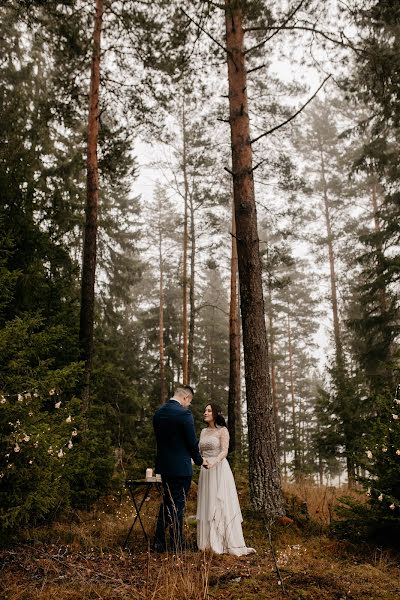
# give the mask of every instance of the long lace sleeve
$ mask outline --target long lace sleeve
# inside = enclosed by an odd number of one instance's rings
[[[221,451],[218,455],[213,462],[213,466],[214,465],[220,462],[225,458],[227,457],[229,446],[229,433],[227,428],[225,427],[224,427],[220,429],[220,433],[219,438],[220,436]]]

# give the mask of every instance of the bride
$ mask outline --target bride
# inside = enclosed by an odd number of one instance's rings
[[[200,452],[202,456],[208,463],[208,468],[201,470],[198,484],[197,531],[197,543],[200,550],[210,549],[219,554],[227,553],[239,556],[254,553],[255,549],[246,547],[242,531],[242,517],[235,484],[232,472],[226,457],[228,453],[229,441],[229,433],[219,407],[214,404],[208,404],[204,412],[204,420],[207,424],[206,428],[202,430],[199,443]]]

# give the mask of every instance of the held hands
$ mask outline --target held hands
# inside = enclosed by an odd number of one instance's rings
[[[209,464],[207,460],[208,459],[203,459],[202,467],[206,468],[207,469],[209,468]]]

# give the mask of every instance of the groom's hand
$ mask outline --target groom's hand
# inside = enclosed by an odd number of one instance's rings
[[[207,469],[208,469],[209,465],[207,460],[205,459],[203,459],[203,461],[202,466]]]

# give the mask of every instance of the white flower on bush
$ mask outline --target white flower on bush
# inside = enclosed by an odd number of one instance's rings
[[[367,449],[366,454],[369,459],[372,459],[373,456],[371,451],[369,449],[368,451]]]
[[[1,394],[0,399],[0,404],[2,404],[6,403],[6,399],[3,394],[2,396]]]
[[[396,509],[395,508],[395,505],[396,504],[392,503],[389,508],[392,510]]]
[[[54,452],[52,446],[49,447],[47,452],[52,455]]]
[[[61,401],[59,401],[55,403],[55,407],[56,409],[60,408],[61,404]]]
[[[58,453],[57,456],[60,458],[64,456],[64,452],[63,452],[62,448],[61,448]]]
[[[31,393],[29,392],[24,395],[25,399],[30,400],[31,398]]]
[[[55,395],[56,391],[55,389],[51,389],[50,391],[49,389],[49,395]]]
[[[68,423],[71,423],[72,422],[72,418],[70,414],[66,419],[67,424]]]
[[[29,460],[29,463],[30,465],[33,464],[33,460],[31,460],[33,459]]]
[[[400,404],[400,399],[398,398],[394,398],[394,402],[398,404]]]
[[[382,448],[382,452],[386,453],[387,451],[387,447],[385,446],[383,447]]]
[[[24,397],[23,396],[22,394],[18,394],[18,402],[22,402]]]
[[[69,440],[68,444],[68,448],[71,449],[73,446],[72,440]]]
[[[76,436],[78,435],[78,432],[76,428],[74,428],[71,434],[71,435],[75,437]]]
[[[371,488],[369,487],[366,492],[367,497],[368,496],[371,496]]]
[[[383,500],[383,494],[382,493],[378,496],[378,500],[381,501]]]
[[[14,452],[18,453],[20,450],[20,448],[17,442],[14,447]]]
[[[23,441],[28,442],[30,440],[30,436],[26,434],[25,434],[23,438]]]
[[[400,455],[400,449],[397,449],[396,451],[396,455]]]
[[[392,414],[393,421],[394,420],[398,420],[399,418],[400,417],[396,414]]]

